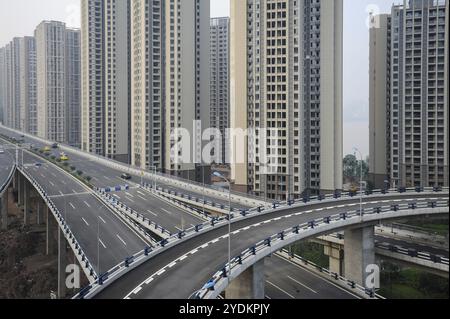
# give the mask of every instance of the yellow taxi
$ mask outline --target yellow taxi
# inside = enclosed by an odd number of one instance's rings
[[[68,161],[69,160],[68,156],[64,153],[61,153],[60,156],[60,160],[63,161]]]

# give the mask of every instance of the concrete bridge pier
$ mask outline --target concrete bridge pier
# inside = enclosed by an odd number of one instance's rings
[[[334,243],[328,242],[324,247],[324,251],[325,255],[329,257],[329,269],[331,272],[339,274],[340,276],[344,276],[345,272],[344,259],[344,247],[341,245]]]
[[[20,207],[24,205],[24,191],[25,179],[21,174],[19,171],[17,177],[18,196],[18,206]]]
[[[6,189],[4,193],[0,198],[0,205],[1,225],[1,229],[3,230],[7,230],[8,228],[8,193],[9,189]]]
[[[265,299],[265,280],[264,263],[264,259],[261,260],[248,269],[237,278],[233,280],[225,291],[225,295],[226,299]]]
[[[55,234],[58,230],[59,228],[53,215],[48,207],[46,209],[46,255],[52,255],[56,254],[56,251],[58,247],[56,245],[56,238]]]
[[[31,194],[30,183],[23,177],[22,176],[23,182],[23,195],[24,215],[24,225],[26,226],[30,224],[30,219],[31,199]]]
[[[66,290],[66,277],[67,257],[67,247],[66,240],[64,236],[63,231],[58,227],[58,298],[63,300],[66,296],[67,291]]]
[[[368,271],[368,266],[375,265],[375,242],[374,240],[375,226],[368,226],[361,228],[346,230],[344,239],[345,245],[344,259],[345,275],[346,278],[353,281],[358,284],[367,288],[374,288],[372,287],[366,287],[366,277],[372,273],[372,271]]]
[[[46,206],[42,199],[41,200],[38,196],[36,206],[37,213],[36,211],[36,219],[37,225],[40,225],[44,223],[44,218],[43,213]]]

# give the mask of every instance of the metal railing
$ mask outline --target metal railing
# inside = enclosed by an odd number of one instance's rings
[[[337,273],[333,272],[326,268],[320,266],[302,257],[291,252],[286,249],[282,249],[280,252],[282,257],[289,256],[289,258],[299,265],[303,265],[311,268],[326,276],[324,277],[330,280],[341,284],[350,291],[354,291],[360,295],[364,295],[369,298],[376,299],[383,299],[385,298],[378,294],[372,289],[367,289],[353,281],[346,278]]]
[[[13,177],[16,170],[16,166],[15,163],[12,167],[10,172],[7,178],[4,183],[0,186],[0,195],[3,195],[4,191],[8,188],[7,187],[10,183]]]
[[[130,271],[146,262],[157,255],[175,246],[200,234],[208,232],[215,229],[227,225],[229,216],[218,218],[213,218],[209,221],[173,235],[170,238],[164,239],[153,247],[147,247],[142,251],[126,259],[101,276],[99,280],[88,286],[73,298],[89,298],[96,295],[110,284]],[[296,226],[288,231],[301,231],[302,227],[308,229],[312,225],[316,226],[328,222],[329,225],[333,220],[333,218],[346,219],[353,217],[358,213],[344,213],[336,215],[332,217],[316,220],[314,224],[306,223],[302,226]],[[377,215],[392,210],[397,211],[401,208],[408,207],[413,207],[413,203],[401,205],[395,205],[387,207],[377,207],[364,210],[363,215],[371,213]],[[246,211],[242,211],[237,214],[231,214],[230,218],[236,222],[244,219],[249,218],[258,213],[257,211],[250,213]],[[448,201],[443,202],[435,202],[425,203],[431,207],[439,207],[448,206]],[[285,231],[283,237],[287,234]]]
[[[60,228],[63,232],[65,237],[72,249],[76,257],[83,269],[88,279],[91,283],[95,281],[98,277],[96,272],[88,258],[84,252],[81,245],[77,240],[69,226],[66,222],[63,216],[60,212],[47,193],[33,177],[24,170],[22,168],[18,167],[19,172],[30,182],[45,202],[52,213],[58,224]]]
[[[272,246],[282,245],[288,238],[292,240],[298,238],[303,234],[306,236],[306,232],[313,230],[318,233],[322,227],[331,225],[337,222],[344,221],[348,226],[357,219],[363,222],[363,216],[373,216],[377,217],[387,213],[388,214],[404,210],[414,210],[424,208],[428,208],[432,209],[442,207],[448,207],[448,200],[446,201],[428,202],[412,203],[371,208],[332,215],[327,217],[312,220],[308,222],[292,227],[273,235],[249,248],[245,250],[239,255],[232,259],[231,264],[225,264],[221,270],[216,273],[208,283],[194,295],[194,298],[200,299],[209,298],[215,298],[222,291],[226,288],[228,281],[228,276],[232,275],[234,268],[236,273],[242,272],[244,263],[248,267],[251,262],[255,262],[272,253]],[[251,261],[246,263],[249,259]]]
[[[168,232],[164,228],[151,221],[143,215],[133,210],[124,204],[119,201],[114,197],[108,193],[98,188],[94,187],[94,194],[102,203],[108,207],[114,212],[118,214],[124,221],[146,239],[148,243],[155,244],[157,241],[150,235],[147,232],[144,228],[150,229],[152,226],[156,235],[161,236],[164,232]],[[164,230],[160,233],[157,233],[156,234],[157,230]]]

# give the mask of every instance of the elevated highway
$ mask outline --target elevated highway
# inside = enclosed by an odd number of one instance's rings
[[[95,274],[95,282],[82,291],[78,297],[119,298],[169,298],[182,299],[190,297],[213,298],[228,287],[227,270],[228,241],[227,226],[229,217],[201,218],[160,199],[160,194],[181,193],[190,197],[203,197],[208,200],[227,205],[225,192],[160,175],[141,171],[131,167],[61,145],[73,164],[90,177],[96,193],[58,167],[28,152],[23,152],[23,160],[19,166],[22,173],[49,203],[57,219],[64,220],[63,229],[69,228],[80,243]],[[286,203],[275,203],[270,207],[261,200],[239,194],[233,194],[232,233],[232,256],[238,256],[229,267],[233,269],[230,278],[234,279],[260,260],[291,243],[324,234],[355,228],[372,227],[380,221],[432,214],[441,214],[448,217],[448,189],[397,190],[391,190],[386,193],[369,194],[363,197],[363,215],[359,211],[359,197],[340,195],[293,201]],[[144,224],[125,216],[133,211],[163,223],[170,229],[169,235],[157,244],[145,236]],[[19,133],[0,127],[0,132],[11,137],[21,138],[39,148],[50,143],[33,137],[22,137]],[[102,190],[125,183],[119,177],[124,171],[132,175],[129,187],[101,195]],[[160,189],[155,197],[151,190],[139,188],[141,181],[148,184],[159,183],[165,192]],[[206,282],[213,283],[214,290],[200,290]],[[254,249],[254,258],[249,257],[249,247]],[[99,253],[99,242],[104,250]],[[122,212],[116,207],[125,207]],[[241,262],[245,255],[245,264]],[[91,225],[97,224],[96,230]]]
[[[169,248],[170,242],[166,243],[166,247],[148,257],[136,256],[134,262],[137,267],[131,271],[124,271],[123,276],[114,276],[114,271],[108,275],[113,279],[110,284],[106,284],[106,289],[97,294],[99,298],[187,298],[200,289],[218,270],[223,269],[227,259],[227,230],[226,221],[202,233]],[[272,211],[265,214],[256,214],[251,217],[237,218],[232,227],[232,256],[236,256],[249,247],[253,246],[257,243],[294,226],[348,211],[357,204],[354,202],[344,210],[337,203],[333,206],[318,203]],[[418,200],[434,202],[447,199],[448,192],[440,194],[432,194],[393,196],[389,199],[377,200],[364,200],[364,209],[371,211],[382,205],[388,207],[402,204],[407,206]],[[377,215],[377,219],[370,221],[375,222],[379,219],[401,218],[405,216],[394,211],[393,214]],[[448,215],[448,202],[444,202],[444,209],[437,211],[441,214]],[[93,286],[87,295],[95,293],[97,287]],[[406,215],[415,213],[408,211]],[[315,232],[311,237],[318,236]],[[197,269],[202,269],[201,273]]]

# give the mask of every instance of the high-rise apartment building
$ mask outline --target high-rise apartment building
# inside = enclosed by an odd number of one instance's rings
[[[65,46],[66,54],[66,99],[67,107],[66,120],[67,138],[69,145],[81,148],[81,48],[81,34],[79,29],[66,29],[66,42]]]
[[[210,0],[166,0],[165,5],[165,27],[164,31],[165,45],[165,169],[168,173],[195,180],[201,180],[210,177],[209,168],[209,163],[204,163],[202,157],[203,146],[202,135],[204,129],[210,128],[210,85],[209,81],[210,73],[210,64],[209,60],[210,50]],[[177,147],[178,139],[175,129],[183,129],[191,134],[190,145],[185,145],[181,148]],[[191,160],[181,160],[181,156],[186,157],[189,151]]]
[[[232,178],[236,188],[274,199],[283,199],[288,196],[297,197],[304,193],[330,192],[342,188],[343,129],[342,98],[343,1],[319,0],[306,1],[284,0],[253,0],[249,1],[231,0],[231,49],[230,58],[231,72],[231,128],[256,131],[254,137],[240,142],[231,141]],[[267,155],[271,158],[271,166],[277,166],[269,169],[261,159]],[[268,149],[275,146],[276,154],[268,154]],[[262,136],[261,132],[268,130],[272,131]]]
[[[14,38],[8,45],[1,49],[0,57],[1,79],[0,98],[2,101],[5,125],[32,134],[36,134],[37,125],[36,96],[36,52],[35,41],[33,37],[25,37],[21,38]]]
[[[129,31],[130,25],[130,0],[81,0],[81,32],[82,90],[82,149],[94,153],[125,162],[129,162],[130,146],[130,57],[130,35]]]
[[[37,79],[36,74],[37,70],[36,59],[36,43],[34,37],[24,37],[19,39],[20,54],[19,52],[20,78],[20,130],[27,133],[35,135],[37,134]]]
[[[211,119],[210,121],[211,127],[220,130],[221,134],[221,147],[214,150],[215,154],[220,161],[219,163],[230,163],[226,156],[229,150],[227,143],[227,139],[226,130],[230,127],[229,112],[230,105],[229,94],[229,17],[223,18],[215,18],[211,19],[210,34],[210,71],[210,97]]]
[[[5,78],[6,73],[5,64],[5,48],[3,47],[1,48],[0,49],[0,122],[4,124],[5,124],[5,105],[6,105],[5,101],[6,99],[5,94],[6,90],[5,85],[6,85]]]
[[[155,167],[161,171],[164,167],[164,129],[165,125],[164,100],[165,71],[164,67],[165,49],[163,32],[165,28],[164,23],[165,1],[132,0],[131,5],[131,46],[132,50],[131,55],[131,133],[131,164],[144,169]]]
[[[37,126],[38,136],[47,139],[63,143],[69,143],[69,122],[71,115],[77,113],[80,106],[76,102],[79,98],[76,93],[80,90],[74,87],[80,82],[76,78],[79,74],[77,58],[80,49],[75,39],[79,37],[79,31],[66,29],[65,23],[54,21],[43,21],[35,30],[37,66],[37,109],[38,115]]]
[[[380,173],[392,185],[411,187],[416,186],[448,186],[448,36],[448,1],[438,0],[412,0],[401,5],[394,5],[386,27],[374,32],[387,32],[387,41],[376,42],[371,39],[372,50],[383,50],[387,47],[387,63],[375,69],[371,68],[371,78],[381,77],[380,81],[387,83],[386,90],[371,91],[371,104],[374,100],[373,109],[378,109],[371,113],[371,137],[380,134],[387,142],[386,147],[375,143],[371,150],[372,165],[370,169],[376,186],[381,187]],[[376,170],[375,160],[387,149],[386,170]],[[385,121],[374,115],[376,111],[381,114],[380,108],[387,109]],[[383,96],[387,96],[386,104],[382,103]],[[372,56],[372,64],[376,57]],[[380,75],[374,72],[380,70]]]

